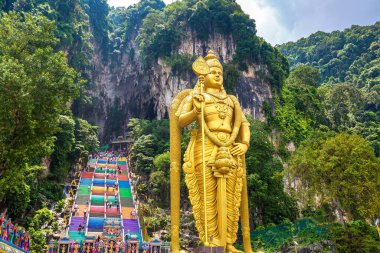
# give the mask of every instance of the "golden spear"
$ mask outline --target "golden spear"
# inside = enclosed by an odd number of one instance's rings
[[[204,99],[202,99],[201,104],[201,120],[202,142],[202,158],[203,176],[203,180],[204,202],[204,215],[205,237],[204,246],[209,246],[208,238],[207,223],[207,204],[206,181],[206,175],[205,152],[205,130],[204,123],[205,125],[204,114],[204,103],[205,103]],[[205,75],[207,75],[210,71],[209,67],[206,62],[202,56],[201,56],[193,63],[192,67],[194,72],[198,75],[200,86],[200,94],[203,98],[204,86],[204,81]]]

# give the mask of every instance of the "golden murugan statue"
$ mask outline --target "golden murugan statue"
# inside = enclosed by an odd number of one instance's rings
[[[198,129],[191,129],[191,138],[184,156],[183,168],[191,202],[196,226],[200,239],[205,246],[215,246],[224,247],[225,252],[240,252],[232,245],[236,242],[239,218],[241,215],[241,221],[245,252],[251,253],[248,207],[248,201],[246,179],[245,154],[249,146],[250,135],[249,126],[236,97],[227,94],[223,87],[223,67],[212,50],[205,58],[199,57],[193,64],[193,69],[199,78],[194,90],[189,89],[181,92],[175,97],[172,103],[170,115],[170,153],[171,167],[170,171],[171,183],[171,211],[172,233],[172,252],[179,253],[180,179],[181,149],[181,129],[193,122],[197,121]]]

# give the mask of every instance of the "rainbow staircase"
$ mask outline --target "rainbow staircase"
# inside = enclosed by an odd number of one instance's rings
[[[132,212],[136,209],[134,202],[128,175],[128,168],[126,162],[126,158],[120,158],[116,161],[108,161],[107,157],[96,160],[93,159],[88,162],[92,168],[89,172],[82,172],[78,187],[74,206],[77,205],[77,211],[70,217],[68,235],[71,240],[82,242],[86,236],[96,236],[108,233],[106,224],[116,224],[120,229],[120,235],[124,239],[126,234],[138,239],[141,243],[142,238],[141,233],[141,228],[136,214]],[[121,168],[121,173],[116,173],[117,167]],[[84,229],[82,231],[78,231],[81,224]],[[106,205],[107,201],[113,205],[110,207]],[[115,184],[119,185],[117,190]],[[119,192],[115,195],[115,191]]]

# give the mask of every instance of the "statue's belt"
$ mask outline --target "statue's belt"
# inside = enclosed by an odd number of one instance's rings
[[[224,142],[228,141],[231,135],[231,133],[227,133],[222,131],[212,131],[211,134],[213,134],[220,142]],[[201,137],[201,133],[200,130],[198,133],[198,137]],[[208,138],[207,135],[206,138]]]

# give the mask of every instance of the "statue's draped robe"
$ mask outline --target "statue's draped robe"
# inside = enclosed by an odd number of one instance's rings
[[[185,179],[189,192],[189,197],[193,207],[193,212],[200,239],[205,242],[204,219],[204,200],[202,147],[201,118],[197,118],[199,131],[193,129],[191,139],[185,154],[183,167],[186,175]],[[206,167],[205,174],[206,178],[207,208],[207,232],[209,239],[212,237],[211,243],[218,246],[226,246],[219,244],[218,220],[217,195],[218,179],[215,175],[215,159],[217,155],[219,147],[206,134],[205,141],[205,155]],[[241,195],[242,190],[243,162],[244,157],[239,157],[233,156],[232,158],[236,166],[229,171],[231,171],[226,179],[227,211],[227,243],[232,244],[236,241],[236,237],[240,213]],[[217,127],[208,125],[211,133],[221,142],[227,141],[231,136],[235,114],[237,110],[240,110],[243,123],[248,124],[238,104],[234,103],[230,96],[223,100],[213,98],[210,103],[206,98],[205,113],[205,118],[206,124],[215,118],[215,114],[225,111],[225,118],[221,119],[219,124],[217,121]],[[189,97],[182,109],[182,113],[185,113],[192,109],[191,99]],[[234,145],[229,145],[228,148],[232,149]],[[216,109],[219,105],[222,109]],[[223,124],[229,124],[228,128]],[[238,143],[238,140],[233,141]]]

